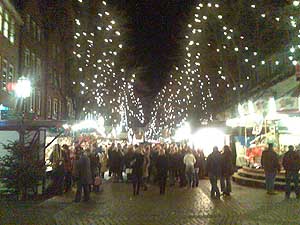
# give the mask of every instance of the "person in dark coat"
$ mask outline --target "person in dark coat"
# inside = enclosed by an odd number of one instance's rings
[[[221,154],[218,149],[219,148],[215,146],[213,149],[213,152],[208,156],[207,161],[207,170],[211,185],[211,197],[214,198],[220,199],[220,192],[218,187],[217,182],[221,175],[221,160],[222,162]]]
[[[139,195],[140,186],[142,185],[143,165],[144,161],[144,157],[141,151],[140,147],[137,147],[136,151],[134,155],[133,160],[131,163],[132,167],[132,174],[133,192],[134,196],[137,195]]]
[[[63,150],[63,161],[64,169],[64,177],[65,183],[64,181],[65,192],[67,192],[71,190],[72,184],[72,166],[71,153],[69,148],[68,145],[64,145],[62,146]]]
[[[125,169],[127,178],[127,182],[131,182],[132,180],[132,167],[131,162],[133,161],[135,154],[133,151],[133,147],[131,146],[129,146],[128,149],[129,150],[125,153],[124,158]]]
[[[185,170],[184,157],[186,153],[184,149],[181,149],[180,153],[178,156],[179,163],[178,161],[179,172],[180,182],[179,180],[180,186],[181,187],[185,187],[187,185],[187,181],[185,173]]]
[[[291,182],[295,183],[294,184],[294,189],[296,196],[299,200],[300,197],[299,192],[299,186],[298,188],[299,180],[300,158],[300,155],[295,151],[293,146],[289,146],[288,149],[289,149],[288,152],[285,153],[283,159],[282,164],[286,172],[286,178],[285,176],[286,182],[286,198],[288,199],[290,198],[291,188]]]
[[[159,180],[160,190],[160,194],[165,194],[166,183],[168,170],[168,160],[166,155],[164,149],[159,149],[159,154],[156,161],[157,174],[158,182]]]
[[[92,185],[91,184],[90,187],[90,191],[92,191],[92,187],[93,185],[93,190],[96,192],[100,191],[99,190],[99,186],[95,186],[95,180],[96,176],[100,176],[100,172],[101,168],[100,161],[98,154],[95,153],[97,152],[92,152],[89,154],[90,164],[92,180]]]
[[[224,195],[230,196],[231,190],[232,192],[231,183],[231,176],[233,175],[234,171],[232,160],[232,153],[229,146],[225,145],[223,150],[224,150],[223,154],[222,155],[222,165],[221,163],[222,169],[222,175],[220,180],[221,186],[221,191],[223,192],[223,196]]]
[[[156,164],[159,152],[158,149],[161,147],[159,146],[155,146],[150,152],[150,159],[149,176],[149,180],[153,181],[153,183],[157,183],[158,180],[156,168]]]
[[[274,191],[274,185],[275,179],[277,172],[280,172],[280,168],[279,159],[277,154],[273,149],[273,145],[271,142],[268,146],[268,149],[263,151],[261,159],[261,164],[264,169],[265,173],[265,177],[266,183],[267,194],[276,194]]]
[[[169,164],[170,186],[174,186],[175,184],[176,176],[177,174],[178,164],[176,160],[177,160],[176,155],[176,149],[172,148],[172,149],[169,155]]]
[[[74,162],[74,175],[76,180],[77,188],[75,199],[74,201],[76,202],[80,202],[81,200],[82,190],[83,188],[84,194],[84,201],[89,201],[90,197],[90,193],[89,186],[92,182],[91,170],[90,161],[89,157],[85,154],[84,155],[81,148],[76,150],[78,152],[75,154],[80,154],[80,158]]]
[[[194,178],[193,187],[198,187],[199,183],[200,171],[199,173],[201,165],[201,160],[200,156],[199,151],[194,151],[194,155],[196,160],[196,163],[194,165],[195,174]]]

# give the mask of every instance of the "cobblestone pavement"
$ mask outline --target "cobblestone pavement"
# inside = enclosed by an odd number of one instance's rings
[[[209,197],[209,182],[206,180],[202,180],[199,187],[194,189],[178,188],[168,188],[165,196],[160,197],[158,187],[154,186],[150,186],[149,190],[136,197],[132,196],[132,187],[128,184],[108,183],[104,185],[104,192],[97,194],[92,194],[90,203],[72,203],[74,193],[62,196],[58,196],[41,203],[17,203],[3,202],[0,206],[0,224],[92,224],[113,224],[143,225],[168,224],[172,225],[179,224],[185,225],[208,224],[291,224],[300,224],[300,200],[292,199],[288,200],[284,200],[284,193],[272,196],[267,196],[264,190],[244,187],[233,184],[233,193],[231,197],[225,197],[220,200],[211,200]]]

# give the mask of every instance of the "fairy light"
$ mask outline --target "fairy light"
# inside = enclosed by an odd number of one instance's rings
[[[223,1],[218,0],[204,4],[199,0],[192,13],[191,20],[187,22],[185,38],[182,42],[182,48],[184,52],[182,59],[170,71],[167,84],[162,88],[155,99],[151,114],[151,119],[147,127],[147,132],[150,138],[160,134],[164,129],[175,129],[180,126],[183,122],[192,118],[198,118],[196,120],[204,123],[211,121],[213,112],[211,106],[218,101],[216,94],[220,96],[220,92],[224,95],[237,95],[238,92],[243,93],[251,84],[253,79],[252,74],[262,73],[259,69],[268,65],[280,67],[283,64],[280,58],[283,54],[276,54],[266,57],[262,51],[256,46],[252,44],[253,34],[242,33],[240,28],[236,28],[226,22],[228,17],[229,10]],[[249,5],[244,5],[257,17],[252,17],[256,24],[263,23],[264,28],[268,26],[276,32],[276,29],[284,29],[277,24],[283,23],[288,24],[291,35],[291,44],[284,49],[284,53],[288,55],[289,60],[285,62],[291,66],[297,65],[299,60],[300,42],[300,31],[298,27],[299,17],[289,6],[281,8],[282,13],[275,15],[270,15],[266,9],[262,8],[265,4],[264,1],[256,1],[254,5],[252,0]],[[236,60],[236,67],[240,67],[243,72],[240,76],[232,73],[226,64],[228,58]],[[207,62],[211,55],[216,62],[210,67]],[[216,35],[209,36],[207,32],[211,31],[211,27],[221,30],[214,30]],[[300,1],[291,1],[293,7],[300,7]],[[255,26],[252,30],[256,30]]]

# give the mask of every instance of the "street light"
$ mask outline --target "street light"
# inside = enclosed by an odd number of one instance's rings
[[[29,97],[31,93],[31,89],[32,89],[30,80],[29,80],[25,77],[23,76],[19,78],[16,84],[15,91],[17,97],[20,98],[25,98]]]

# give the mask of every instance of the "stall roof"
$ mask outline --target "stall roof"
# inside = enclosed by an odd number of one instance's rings
[[[68,121],[60,121],[42,120],[22,120],[24,121],[18,120],[8,120],[10,121],[4,120],[0,120],[0,130],[18,130],[22,127],[23,129],[30,130],[37,130],[41,128],[45,128],[60,127]]]

